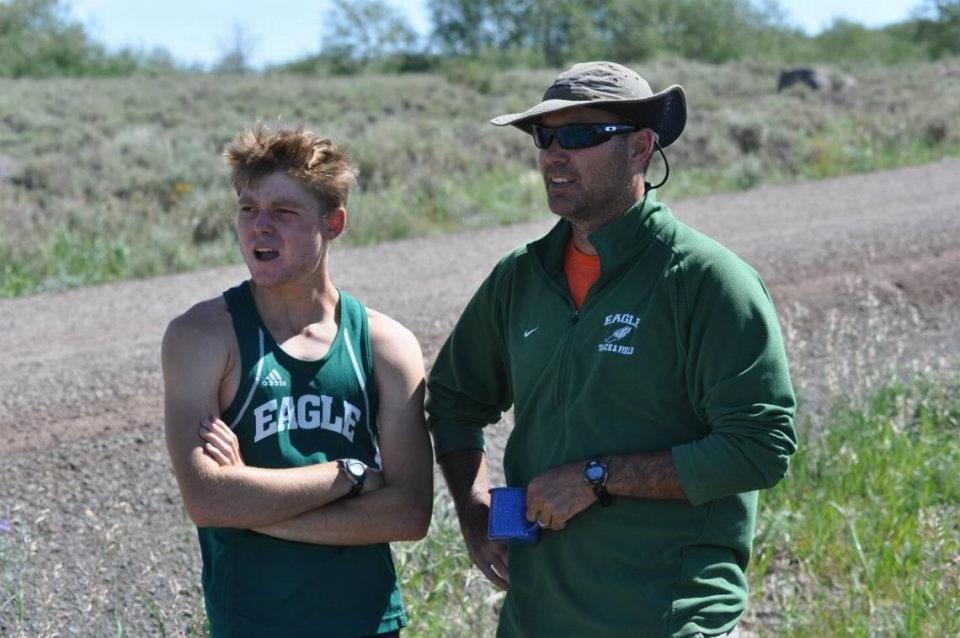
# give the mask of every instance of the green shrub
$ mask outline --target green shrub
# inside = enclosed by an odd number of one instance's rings
[[[865,400],[848,400],[815,432],[809,432],[791,463],[788,477],[776,488],[762,495],[752,575],[755,601],[781,611],[779,626],[765,628],[770,635],[785,636],[952,636],[960,634],[960,616],[956,607],[960,596],[960,481],[956,480],[960,459],[960,380],[887,386]]]
[[[547,214],[532,140],[515,129],[489,126],[489,117],[526,108],[538,99],[556,71],[513,69],[498,72],[476,62],[459,69],[452,61],[443,73],[318,78],[289,74],[225,77],[194,75],[108,79],[0,80],[0,224],[0,297],[238,262],[232,228],[234,201],[220,152],[237,131],[261,119],[306,125],[347,144],[361,166],[360,185],[349,201],[350,229],[343,241],[356,244],[526,220]],[[666,151],[674,171],[662,194],[667,199],[913,164],[960,153],[960,94],[954,81],[955,61],[919,64],[900,74],[876,65],[825,67],[828,73],[854,77],[857,85],[819,93],[798,89],[777,94],[778,63],[705,65],[666,56],[648,65],[634,65],[659,88],[677,81],[685,86],[691,106],[686,133]],[[651,176],[659,179],[663,165],[655,158]]]

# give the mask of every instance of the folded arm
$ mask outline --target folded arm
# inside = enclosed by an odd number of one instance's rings
[[[415,337],[398,323],[379,313],[368,311],[379,407],[377,419],[382,467],[383,487],[375,491],[304,512],[276,524],[256,527],[257,532],[288,540],[318,544],[349,545],[369,544],[401,540],[416,540],[425,537],[431,520],[433,487],[432,453],[423,413],[424,387],[424,370],[422,354]]]
[[[165,334],[162,347],[162,361],[165,389],[165,433],[168,450],[187,513],[196,525],[247,528],[273,524],[322,506],[345,495],[351,487],[350,481],[337,470],[336,462],[286,469],[271,469],[219,463],[203,450],[206,442],[200,435],[201,421],[220,415],[219,396],[221,384],[233,366],[239,365],[238,356],[231,347],[232,325],[224,303],[216,299],[200,304],[170,323]]]

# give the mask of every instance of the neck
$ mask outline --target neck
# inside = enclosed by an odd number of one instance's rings
[[[271,328],[289,336],[302,333],[312,324],[333,320],[339,300],[339,294],[324,270],[320,270],[307,280],[268,287],[258,285],[251,280],[251,291],[261,317]]]
[[[591,231],[580,228],[578,224],[573,223],[572,236],[575,247],[578,251],[584,254],[593,255],[598,253],[588,238]]]
[[[582,253],[590,255],[596,255],[597,251],[589,240],[589,235],[619,218],[637,202],[642,199],[646,193],[643,180],[643,175],[640,175],[638,187],[636,179],[632,191],[633,200],[617,206],[614,212],[589,220],[569,220],[572,227],[572,235],[575,247]]]

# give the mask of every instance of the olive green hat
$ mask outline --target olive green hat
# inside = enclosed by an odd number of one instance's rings
[[[667,147],[677,139],[684,129],[686,120],[686,102],[683,87],[675,84],[655,94],[647,81],[634,71],[617,63],[605,61],[596,61],[576,64],[566,71],[560,74],[544,94],[540,103],[521,113],[506,114],[494,118],[489,122],[498,126],[513,125],[527,133],[531,133],[531,124],[546,114],[576,107],[588,107],[600,109],[622,116],[641,126],[650,128],[658,134],[660,147]]]

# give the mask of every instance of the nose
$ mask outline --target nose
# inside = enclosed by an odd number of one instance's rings
[[[267,234],[273,231],[272,221],[269,210],[259,209],[254,219],[252,225],[254,232],[258,235],[262,235]]]
[[[569,156],[566,150],[561,148],[556,138],[553,138],[548,148],[544,149],[540,149],[539,156],[541,164],[545,166],[556,166],[564,163],[568,160]]]

